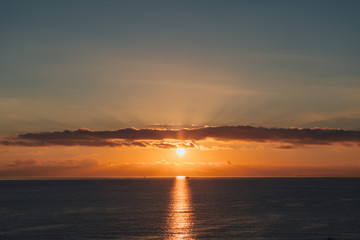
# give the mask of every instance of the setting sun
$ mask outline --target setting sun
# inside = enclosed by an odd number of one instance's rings
[[[183,156],[185,153],[185,149],[183,148],[178,148],[176,151],[177,155],[179,156]]]

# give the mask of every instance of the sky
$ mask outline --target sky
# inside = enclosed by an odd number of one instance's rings
[[[189,175],[194,176],[339,176],[343,177],[360,176],[360,31],[359,1],[245,1],[217,1],[209,0],[185,1],[136,0],[122,1],[4,1],[0,5],[0,177],[87,177],[110,176],[116,177]],[[178,147],[186,148],[185,156],[175,155]]]

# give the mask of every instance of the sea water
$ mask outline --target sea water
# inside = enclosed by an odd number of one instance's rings
[[[141,179],[89,179],[35,180],[0,180],[0,239],[9,240],[17,239],[22,240],[87,239],[234,239],[257,240],[312,240],[332,238],[342,240],[360,240],[360,178],[187,178],[183,179],[171,178],[145,178]]]

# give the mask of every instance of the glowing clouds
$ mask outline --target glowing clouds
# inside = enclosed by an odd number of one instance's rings
[[[220,141],[240,141],[257,142],[261,143],[270,142],[284,143],[292,145],[331,145],[336,143],[357,145],[360,144],[360,130],[324,129],[317,128],[313,129],[293,128],[272,128],[245,126],[215,126],[213,127],[202,127],[191,129],[170,130],[148,129],[140,129],[128,128],[111,131],[93,131],[82,129],[73,131],[53,132],[31,133],[20,134],[14,137],[0,139],[0,145],[37,146],[48,146],[52,145],[73,146],[99,146],[120,147],[124,146],[131,147],[143,147],[174,148],[178,147],[187,148],[196,146],[195,141],[210,139],[214,139]],[[192,141],[182,145],[169,142],[170,140],[175,141]]]

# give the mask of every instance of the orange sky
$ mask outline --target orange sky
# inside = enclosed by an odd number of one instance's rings
[[[115,147],[78,147],[58,146],[38,147],[4,146],[0,147],[1,158],[0,177],[46,177],[92,177],[111,176],[115,177],[140,176],[174,176],[178,175],[201,176],[320,176],[332,176],[351,177],[360,176],[360,165],[358,161],[360,157],[360,149],[356,146],[343,146],[339,144],[330,146],[303,146],[293,149],[278,149],[273,147],[278,144],[272,143],[227,142],[226,145],[213,141],[204,141],[203,145],[208,144],[212,148],[187,148],[184,156],[178,156],[175,149]]]

